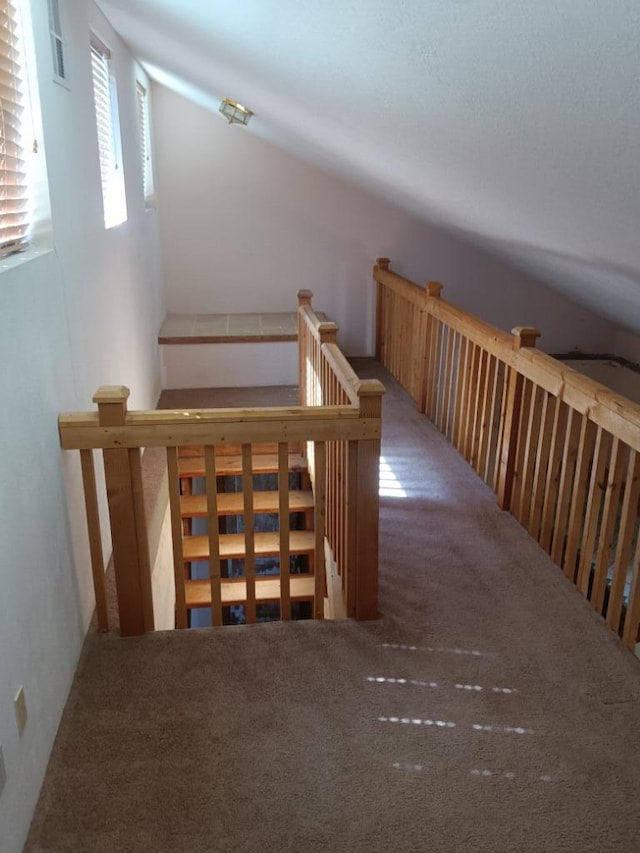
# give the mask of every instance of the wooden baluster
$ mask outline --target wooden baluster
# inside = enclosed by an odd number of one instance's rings
[[[446,435],[447,427],[448,400],[450,385],[451,352],[452,352],[454,333],[450,327],[444,327],[442,339],[442,358],[439,372],[441,377],[441,389],[439,410],[437,414],[437,424],[439,431]]]
[[[481,470],[480,463],[480,449],[482,433],[483,414],[487,391],[487,382],[488,362],[489,356],[486,350],[480,350],[479,357],[479,370],[477,378],[475,396],[473,403],[471,438],[469,449],[469,458],[470,464],[479,474]]]
[[[347,443],[346,485],[345,518],[346,528],[345,532],[346,538],[345,558],[343,564],[340,568],[344,593],[346,614],[350,618],[356,618],[356,611],[358,544],[357,540],[358,508],[358,442],[352,440]]]
[[[574,582],[576,571],[576,565],[578,550],[578,542],[582,529],[586,489],[592,462],[596,433],[596,427],[585,414],[582,420],[576,460],[575,473],[571,496],[566,547],[563,559],[563,568],[565,575]]]
[[[252,448],[251,444],[242,444],[242,470],[245,550],[244,572],[246,587],[245,621],[248,625],[256,622],[256,582],[255,549],[254,515],[253,500],[253,477]]]
[[[278,479],[279,501],[279,536],[280,594],[280,616],[282,620],[289,620],[291,616],[290,577],[290,518],[289,495],[289,448],[287,442],[279,442],[278,447]]]
[[[565,404],[556,400],[549,457],[550,461],[545,487],[541,518],[541,527],[539,541],[542,548],[550,553],[551,548],[551,542],[554,529],[554,518],[556,514],[556,510],[560,497],[560,481],[564,447],[568,425],[569,407]]]
[[[444,396],[442,402],[442,410],[441,431],[450,441],[453,434],[453,419],[451,410],[454,398],[454,394],[456,383],[455,373],[457,362],[457,350],[460,345],[460,335],[450,327],[447,330],[447,352],[445,365],[444,386]]]
[[[439,322],[433,315],[427,313],[426,322],[425,365],[425,377],[422,391],[422,395],[418,405],[419,411],[424,414],[433,421],[433,407],[432,403],[436,384],[436,340]]]
[[[314,468],[315,474],[314,505],[315,509],[314,516],[315,545],[314,552],[314,619],[320,619],[324,618],[324,603],[326,580],[326,571],[324,547],[326,516],[326,482],[327,478],[326,463],[326,442],[317,440],[314,444]]]
[[[409,320],[411,304],[402,298],[399,301],[398,369],[400,385],[411,395],[411,382],[408,378],[406,369],[407,355],[411,348],[411,342],[408,336]]]
[[[172,536],[172,543],[174,567],[175,597],[175,611],[176,629],[188,628],[188,620],[186,604],[185,577],[185,569],[183,549],[183,529],[181,515],[180,490],[180,484],[178,464],[178,452],[176,447],[166,447],[168,483]]]
[[[393,293],[388,287],[384,287],[384,307],[383,311],[384,331],[381,352],[381,362],[385,368],[391,372],[392,322]]]
[[[103,556],[98,502],[97,497],[93,449],[81,449],[80,453],[83,484],[90,554],[96,604],[97,627],[100,632],[108,632],[108,615],[105,582],[105,570]]]
[[[425,413],[430,420],[434,421],[436,416],[439,377],[437,372],[440,359],[440,349],[439,340],[442,323],[430,312],[434,301],[440,299],[443,286],[440,282],[433,281],[426,283],[424,309],[427,315],[426,328],[425,354],[422,358],[424,365],[424,375],[421,381],[422,395],[418,407],[421,412]]]
[[[380,363],[384,365],[386,345],[385,312],[385,302],[384,287],[380,282],[376,281],[376,326],[375,349],[375,357]],[[391,260],[388,258],[377,258],[374,270],[374,279],[377,270],[388,271],[390,266]]]
[[[563,448],[557,501],[554,520],[550,554],[553,561],[559,566],[563,566],[563,558],[576,461],[581,428],[581,418],[578,412],[570,408],[567,417],[566,435]]]
[[[498,503],[503,510],[510,510],[511,503],[520,418],[522,396],[523,376],[511,367],[509,376],[504,409],[505,416],[500,464],[497,486]],[[526,347],[534,347],[536,340],[540,335],[539,329],[526,327],[517,327],[512,330],[514,351]]]
[[[357,459],[355,471],[356,485],[354,497],[358,496],[355,511],[356,519],[356,564],[355,595],[356,599],[355,616],[360,620],[378,618],[378,543],[379,521],[379,474],[380,438],[349,443],[355,445]],[[357,383],[356,388],[359,399],[359,413],[361,418],[381,420],[381,403],[384,386],[377,380],[362,380]]]
[[[614,574],[611,587],[607,615],[607,622],[616,633],[619,631],[624,591],[638,518],[638,503],[640,499],[640,455],[634,450],[630,450],[626,474],[625,485],[614,565]]]
[[[298,304],[298,369],[299,401],[300,405],[309,405],[309,390],[307,386],[307,367],[311,356],[309,342],[309,335],[306,322],[302,316],[300,309],[305,306],[312,307],[313,292],[310,290],[302,289],[297,292]]]
[[[638,641],[638,637],[640,621],[640,536],[638,536],[633,568],[630,593],[625,616],[623,634],[623,641],[627,648],[634,652]]]
[[[532,385],[530,406],[522,405],[521,422],[522,426],[518,442],[518,462],[513,480],[518,483],[520,495],[517,513],[512,505],[512,510],[522,525],[527,528],[532,500],[532,491],[534,478],[537,446],[539,442],[545,392],[537,385],[527,382]],[[520,465],[520,448],[524,445],[525,449],[522,460],[522,465]],[[524,394],[523,400],[527,399]]]
[[[401,378],[399,374],[398,364],[399,358],[398,358],[400,334],[399,322],[400,299],[396,291],[391,291],[391,311],[390,315],[391,325],[390,348],[390,371],[397,381],[401,383]]]
[[[552,443],[556,409],[559,405],[555,397],[544,392],[541,420],[541,430],[538,435],[532,491],[532,497],[527,525],[530,534],[534,539],[539,540],[543,506],[545,498],[547,478],[549,474],[549,460]]]
[[[580,554],[580,560],[576,585],[585,597],[588,595],[591,573],[592,563],[598,531],[598,523],[603,499],[605,471],[609,460],[610,436],[599,426],[597,432],[586,508]]]
[[[471,342],[464,336],[461,342],[457,374],[455,402],[455,409],[453,413],[454,424],[452,434],[452,444],[460,451],[463,433],[464,402],[470,355]]]
[[[500,469],[504,444],[504,431],[506,420],[507,393],[509,382],[510,372],[504,360],[499,360],[496,373],[495,396],[492,408],[492,436],[491,451],[488,466],[487,480],[498,495],[499,490]]]
[[[205,446],[205,476],[207,503],[207,521],[209,544],[209,571],[211,594],[211,605],[212,623],[214,627],[223,626],[222,609],[221,586],[222,581],[220,547],[217,489],[217,479],[214,446]]]
[[[622,477],[625,465],[627,453],[627,447],[614,437],[612,442],[606,490],[598,539],[598,545],[594,571],[593,586],[590,599],[593,607],[599,612],[603,611],[604,600],[611,549],[614,537],[615,526],[619,515],[619,502],[622,483]]]
[[[489,355],[487,360],[485,384],[480,415],[480,432],[479,445],[478,472],[485,482],[488,484],[487,465],[490,449],[492,432],[491,428],[492,420],[492,407],[495,399],[497,370],[497,360],[493,355]]]
[[[342,576],[343,602],[345,601],[344,590],[344,567],[347,557],[347,503],[348,499],[347,484],[348,480],[347,469],[347,444],[344,440],[339,443],[339,461],[338,484],[339,505],[338,509],[339,515],[340,532],[339,543],[339,555],[338,568]]]
[[[121,635],[126,636],[138,635],[154,628],[150,564],[146,524],[142,499],[142,486],[140,476],[140,448],[104,449],[103,455],[112,540],[113,556]],[[96,391],[93,400],[98,406],[99,422],[101,426],[125,426],[129,389],[123,386],[103,386]]]
[[[473,345],[472,356],[469,365],[469,370],[467,381],[465,403],[464,432],[462,448],[462,453],[465,459],[472,465],[472,457],[473,435],[475,408],[474,404],[477,394],[479,374],[480,346]]]
[[[532,421],[535,415],[535,402],[536,388],[530,380],[525,379],[523,382],[521,398],[521,413],[517,436],[517,450],[513,476],[512,497],[510,510],[513,515],[520,520],[522,502],[526,478],[526,462],[530,445],[529,440],[532,429]]]
[[[428,316],[426,308],[427,293],[424,297],[420,305],[414,306],[413,317],[413,326],[411,336],[412,368],[412,395],[419,411],[424,411],[424,403],[426,391],[426,381],[428,366]]]

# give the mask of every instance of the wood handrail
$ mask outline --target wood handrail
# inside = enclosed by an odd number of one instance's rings
[[[375,266],[374,271],[375,280],[420,306],[431,315],[461,334],[536,384],[583,414],[587,414],[594,422],[632,446],[640,451],[640,405],[614,392],[606,386],[539,350],[525,347],[516,350],[513,336],[482,320],[443,299],[429,300],[425,289],[395,273]]]
[[[360,381],[338,346],[336,340],[339,328],[335,323],[322,320],[314,310],[312,304],[313,293],[309,290],[298,291],[299,308],[298,309],[300,322],[320,346],[320,351],[330,364],[336,378],[349,400],[352,406],[359,406],[359,397],[355,386]],[[380,382],[378,392],[383,395],[384,389]]]
[[[415,399],[418,406],[449,439],[497,495],[500,507],[511,512],[554,560],[632,651],[640,638],[640,521],[637,510],[640,497],[640,405],[535,348],[539,330],[520,326],[508,334],[440,298],[441,285],[431,282],[425,289],[392,272],[389,259],[379,259],[373,273],[377,284],[376,355]]]
[[[344,404],[375,428],[368,438],[329,441],[326,456],[327,480],[327,557],[328,587],[334,597],[336,583],[341,582],[345,614],[360,619],[374,619],[377,615],[378,529],[378,487],[380,444],[381,399],[384,392],[383,384],[376,380],[360,380],[336,343],[338,328],[335,324],[323,322],[313,310],[311,290],[299,292],[299,370],[301,401],[314,406]]]
[[[289,441],[321,440],[361,440],[379,437],[381,427],[360,416],[358,409],[350,406],[323,406],[245,410],[177,412],[150,411],[128,412],[123,426],[100,425],[97,413],[66,413],[59,416],[59,429],[62,449],[79,449],[134,448],[157,446],[179,446],[202,445],[208,443],[276,442],[285,435]]]

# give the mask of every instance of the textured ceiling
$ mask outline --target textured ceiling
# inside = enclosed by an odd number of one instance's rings
[[[256,113],[248,130],[322,166],[338,171],[429,220],[443,224],[490,248],[621,325],[640,332],[640,0],[331,0],[99,0],[99,5],[155,79],[215,109],[222,94],[249,105]]]

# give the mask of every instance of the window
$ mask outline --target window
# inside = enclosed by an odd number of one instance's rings
[[[151,156],[151,148],[149,118],[148,96],[146,88],[138,81],[136,85],[137,114],[138,120],[139,139],[143,181],[143,192],[145,201],[150,202],[153,197],[153,176]]]
[[[59,7],[59,0],[48,0],[49,23],[53,62],[54,78],[59,81],[67,81],[67,74],[64,57],[61,21]]]
[[[25,77],[21,47],[18,16],[16,6],[9,0],[0,0],[0,257],[22,250],[26,246],[29,223],[28,189],[24,148],[22,115],[25,107],[24,85]]]
[[[91,38],[91,59],[97,132],[105,227],[110,228],[126,221],[127,216],[124,177],[121,162],[121,148],[116,85],[111,69],[111,53],[95,36]]]

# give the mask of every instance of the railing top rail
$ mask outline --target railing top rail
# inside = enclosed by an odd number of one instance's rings
[[[588,416],[592,421],[636,450],[640,452],[640,405],[614,392],[606,386],[580,373],[575,369],[532,347],[518,345],[519,339],[515,332],[511,335],[440,298],[430,298],[428,290],[389,270],[385,259],[380,259],[374,268],[374,277],[378,282],[423,308],[430,314],[465,337],[577,411]]]
[[[319,407],[283,407],[244,409],[165,411],[133,411],[125,413],[123,423],[103,423],[98,412],[78,412],[64,413],[59,416],[59,427],[62,449],[100,449],[121,447],[180,446],[211,444],[317,440],[355,440],[379,437],[380,423],[361,416],[358,410],[350,406]]]
[[[326,320],[316,313],[315,309],[309,303],[304,303],[299,306],[298,313],[303,319],[310,332],[318,341],[323,342],[329,336],[335,340],[339,328],[335,322]]]
[[[418,306],[423,306],[427,297],[427,289],[386,268],[378,263],[374,268],[374,279],[400,295],[404,298]]]
[[[299,306],[298,311],[301,320],[319,344],[323,354],[348,398],[352,406],[362,410],[364,397],[380,396],[384,393],[384,386],[377,380],[361,380],[357,375],[336,343],[337,334],[340,328],[334,323],[323,321],[314,310],[311,303],[313,295],[311,290],[299,290],[298,295]]]
[[[611,389],[540,351],[525,348],[513,354],[513,367],[524,376],[581,414],[585,415],[596,424],[640,453],[640,406],[622,395],[617,394]]]
[[[322,351],[337,377],[352,406],[359,406],[359,396],[357,387],[360,380],[342,352],[336,344],[322,344]]]

